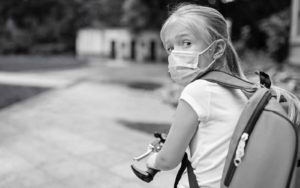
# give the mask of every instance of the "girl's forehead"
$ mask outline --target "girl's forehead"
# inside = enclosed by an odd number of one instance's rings
[[[175,42],[175,41],[185,37],[191,38],[195,40],[197,40],[196,39],[193,32],[185,26],[181,24],[177,23],[172,23],[174,24],[170,24],[166,29],[164,33],[164,43],[170,43]]]

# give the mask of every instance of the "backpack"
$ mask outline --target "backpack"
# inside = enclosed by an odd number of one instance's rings
[[[239,78],[220,71],[211,71],[200,78],[229,88],[240,89],[244,92],[249,99],[240,116],[231,140],[223,172],[221,183],[221,188],[300,188],[300,176],[298,142],[298,128],[288,118],[283,104],[284,100],[277,101],[276,96],[273,90],[262,85],[271,86],[261,78],[261,85],[245,81]],[[186,164],[191,188],[196,188],[198,186],[190,164]],[[178,184],[180,177],[176,176],[176,181]],[[263,77],[268,81],[270,80]]]

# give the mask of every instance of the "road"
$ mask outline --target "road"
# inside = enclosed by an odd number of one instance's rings
[[[176,171],[160,172],[150,184],[145,183],[136,178],[130,170],[130,166],[133,162],[132,157],[140,154],[145,151],[147,145],[154,138],[148,133],[161,128],[165,130],[170,123],[174,112],[172,107],[162,102],[160,87],[168,83],[165,65],[136,64],[113,61],[105,62],[96,59],[85,66],[72,69],[42,71],[10,72],[0,72],[0,83],[28,86],[47,87],[51,89],[25,100],[0,110],[0,188],[81,188],[85,187],[110,188],[136,187],[155,188],[172,187]],[[144,163],[136,163],[139,167],[143,167]]]

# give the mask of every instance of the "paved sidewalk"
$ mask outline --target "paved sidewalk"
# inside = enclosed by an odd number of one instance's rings
[[[132,162],[132,157],[140,154],[145,151],[147,144],[153,140],[152,136],[143,132],[125,127],[122,122],[153,124],[169,124],[172,117],[174,109],[162,103],[159,97],[143,90],[134,90],[121,85],[97,82],[97,80],[85,80],[78,82],[72,76],[73,81],[67,79],[65,87],[61,85],[49,91],[22,102],[1,110],[0,115],[0,188],[95,188],[136,188],[140,187],[151,188],[161,188],[172,187],[176,171],[160,172],[150,184],[145,183],[135,177],[131,171],[130,166]],[[142,162],[137,165],[142,166]]]

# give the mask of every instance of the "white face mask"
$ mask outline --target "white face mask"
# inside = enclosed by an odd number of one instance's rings
[[[209,50],[209,49],[214,43],[213,41],[207,48],[200,52],[188,51],[179,51],[173,50],[169,56],[168,59],[169,64],[168,66],[171,77],[175,82],[181,85],[186,85],[192,81],[199,75],[209,69],[211,66],[215,61],[215,60],[209,64],[209,65],[204,68],[201,68],[198,66],[199,62],[199,57]]]

